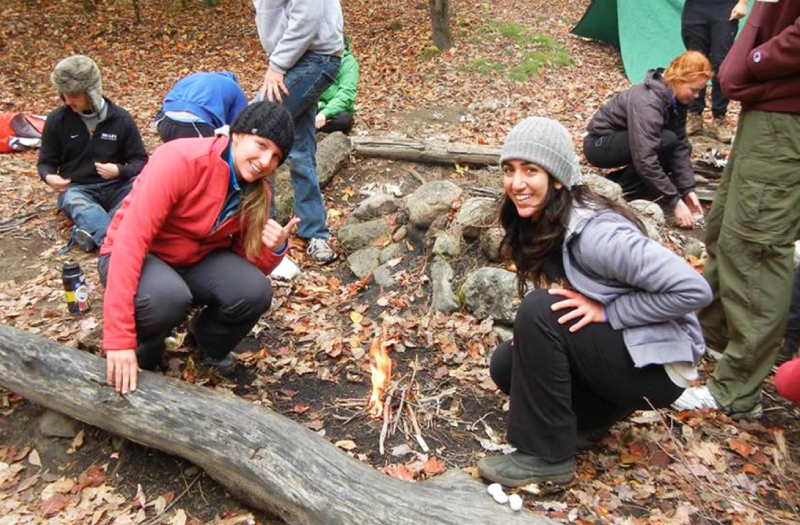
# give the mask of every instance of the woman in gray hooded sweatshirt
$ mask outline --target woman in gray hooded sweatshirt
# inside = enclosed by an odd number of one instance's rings
[[[493,380],[510,398],[507,439],[517,450],[511,454],[483,458],[477,466],[484,479],[512,487],[541,482],[567,483],[574,477],[576,449],[597,445],[615,421],[626,417],[634,410],[669,406],[697,376],[696,366],[706,349],[695,312],[711,302],[711,292],[704,278],[673,252],[644,235],[637,219],[627,210],[581,185],[579,168],[569,132],[556,121],[532,116],[516,126],[505,141],[500,158],[506,195],[499,215],[506,232],[502,248],[516,265],[520,293],[524,295],[528,283],[556,285],[549,289],[540,287],[525,295],[515,317],[513,340],[501,344],[491,356],[490,370]]]

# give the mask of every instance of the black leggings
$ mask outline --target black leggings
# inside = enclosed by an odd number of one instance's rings
[[[590,164],[599,168],[612,168],[625,166],[625,168],[608,175],[608,178],[619,184],[622,188],[625,199],[629,201],[640,199],[657,201],[661,195],[649,182],[646,178],[641,177],[632,165],[632,156],[628,131],[624,130],[606,135],[588,134],[584,139],[583,149],[585,157]],[[672,153],[678,145],[677,135],[669,129],[662,129],[659,145],[656,149],[660,164],[667,175],[671,176],[671,161]]]
[[[216,129],[211,125],[201,121],[193,122],[185,122],[174,120],[165,116],[157,123],[157,132],[164,143],[177,139],[182,138],[213,137]]]
[[[217,250],[192,266],[174,267],[152,254],[148,254],[144,262],[135,298],[135,317],[138,345],[136,350],[139,367],[150,370],[160,366],[165,350],[165,339],[175,327],[183,321],[193,305],[205,306],[192,321],[193,334],[204,356],[219,359],[225,357],[250,331],[261,316],[271,306],[272,292],[270,280],[252,264],[228,250]],[[101,281],[105,287],[109,266],[114,263],[113,254],[101,256],[98,265]]]
[[[346,110],[345,110],[326,119],[326,124],[317,131],[327,133],[332,133],[338,131],[340,131],[345,134],[349,134],[351,131],[354,124],[354,118],[352,113]]]
[[[616,421],[626,417],[635,410],[669,406],[684,390],[672,382],[662,366],[653,365],[642,368],[635,367],[625,346],[622,333],[613,329],[606,323],[593,323],[572,334],[568,329],[574,322],[559,326],[557,320],[565,311],[553,312],[550,306],[564,298],[552,295],[542,288],[527,294],[515,317],[513,342],[502,343],[492,354],[490,366],[491,377],[501,390],[510,395],[507,436],[509,442],[522,451],[555,462],[574,456],[577,433],[602,434]]]

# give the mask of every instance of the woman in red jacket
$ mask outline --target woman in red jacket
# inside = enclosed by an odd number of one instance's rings
[[[136,389],[138,369],[154,369],[161,363],[165,349],[164,338],[184,319],[193,305],[203,307],[188,326],[209,365],[232,368],[231,351],[248,333],[272,302],[272,290],[267,276],[284,256],[289,232],[300,220],[294,218],[285,227],[269,218],[270,191],[267,179],[288,155],[294,142],[292,116],[281,105],[265,101],[248,106],[231,125],[231,136],[175,140],[158,148],[114,217],[100,252],[99,272],[105,286],[103,347],[107,354],[107,381],[123,394]]]

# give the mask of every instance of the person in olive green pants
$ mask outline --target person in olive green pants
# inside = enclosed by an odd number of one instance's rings
[[[781,346],[792,291],[794,241],[800,227],[800,36],[796,33],[800,19],[800,1],[756,2],[743,30],[720,68],[719,76],[723,91],[733,100],[741,100],[742,108],[737,133],[727,166],[707,220],[707,247],[709,256],[704,274],[714,293],[713,303],[701,312],[700,319],[708,347],[724,352],[706,386],[687,389],[673,405],[676,409],[714,408],[724,410],[734,417],[758,418],[763,410],[761,402],[762,382],[769,373]]]

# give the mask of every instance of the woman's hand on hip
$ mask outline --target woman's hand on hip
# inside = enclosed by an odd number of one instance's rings
[[[269,218],[262,231],[262,242],[272,252],[277,253],[285,244],[289,236],[291,231],[302,219],[293,216],[286,225],[282,226],[275,220]]]
[[[107,364],[107,383],[123,394],[135,391],[137,389],[138,367],[138,363],[135,350],[130,349],[118,350],[108,351],[106,356]]]
[[[564,297],[566,299],[555,303],[551,307],[553,311],[557,311],[569,308],[570,311],[558,318],[558,324],[564,324],[578,318],[576,323],[569,327],[569,332],[576,332],[585,326],[591,323],[603,323],[607,321],[605,314],[604,306],[600,303],[589,298],[575,291],[563,288],[555,288],[548,290],[550,294]]]

